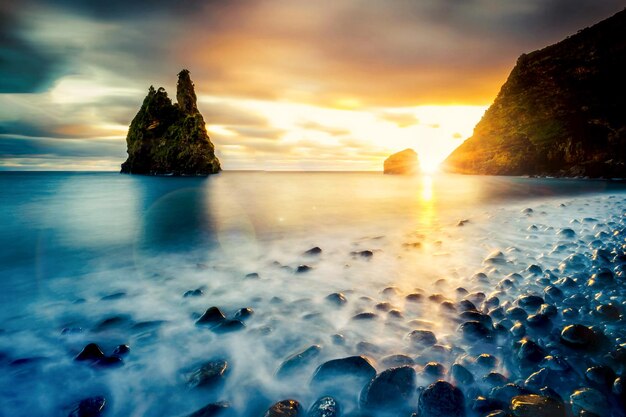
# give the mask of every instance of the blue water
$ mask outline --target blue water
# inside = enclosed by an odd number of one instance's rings
[[[243,411],[249,405],[297,394],[301,401],[314,399],[305,387],[310,374],[284,386],[271,376],[284,357],[314,342],[326,346],[322,357],[327,359],[359,352],[358,341],[377,343],[383,352],[393,353],[409,327],[360,327],[350,321],[350,315],[368,310],[386,286],[398,287],[399,294],[433,286],[443,276],[452,288],[475,272],[484,270],[495,281],[482,291],[491,290],[504,272],[520,272],[533,262],[555,270],[567,256],[584,251],[599,231],[609,232],[620,215],[626,186],[618,182],[444,175],[408,177],[387,176],[377,173],[226,172],[206,178],[142,177],[111,173],[3,172],[0,181],[0,359],[43,358],[26,372],[9,370],[0,379],[0,401],[9,401],[10,415],[67,415],[67,407],[84,397],[97,394],[109,397],[110,415],[186,415],[211,400],[229,400]],[[235,367],[224,393],[199,394],[184,388],[179,371],[197,359],[226,354]],[[219,338],[196,331],[192,317],[214,304],[229,312],[250,305],[256,312],[247,332]],[[91,340],[111,350],[118,343],[131,343],[132,353],[123,368],[109,371],[89,371],[72,363],[72,357]],[[152,319],[165,322],[159,329],[144,333],[122,326],[106,332],[94,331],[101,319],[118,315],[128,316],[133,324]],[[338,315],[321,308],[325,294],[342,290],[352,299],[349,309]],[[484,268],[483,259],[495,248],[514,258],[497,273]],[[557,230],[573,226],[581,240],[554,251],[560,239]],[[373,250],[375,258],[367,263],[350,255],[354,250]],[[204,287],[206,295],[196,300],[182,299],[184,291]],[[395,301],[406,316],[421,319],[426,314],[403,305],[399,298]],[[323,248],[321,259],[306,259],[301,253],[315,245]],[[315,269],[305,277],[294,279],[294,269],[305,262]],[[258,391],[237,390],[253,373]],[[328,338],[338,332],[344,334],[348,344],[335,347]],[[442,321],[431,324],[445,335],[452,329]],[[259,272],[263,279],[254,282],[243,279],[250,272]],[[258,338],[252,331],[273,328],[271,335]],[[120,292],[124,294],[120,300],[102,301],[102,297]],[[63,327],[81,329],[74,336],[61,335]],[[599,224],[585,224],[581,219],[591,217],[601,219]],[[533,216],[520,212],[532,206]],[[504,250],[516,246],[520,255]],[[456,226],[460,220],[470,220],[464,227]],[[312,314],[320,318],[296,320]]]

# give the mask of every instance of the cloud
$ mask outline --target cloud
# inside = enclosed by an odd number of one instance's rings
[[[383,120],[391,122],[397,125],[398,127],[403,128],[419,124],[419,119],[413,114],[407,113],[403,113],[381,112],[378,116]]]
[[[299,127],[304,129],[327,133],[332,136],[342,136],[350,134],[350,130],[344,128],[327,126],[313,121],[307,121],[299,123]]]
[[[125,155],[124,147],[120,140],[105,139],[95,140],[64,139],[40,137],[14,136],[10,135],[0,134],[0,154],[2,154],[4,159],[34,158],[35,157],[51,159],[62,158],[66,159],[75,158],[95,158],[114,159],[121,160]]]

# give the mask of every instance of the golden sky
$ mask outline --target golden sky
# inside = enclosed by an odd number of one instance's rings
[[[0,169],[66,169],[117,170],[125,157],[125,137],[128,124],[140,106],[149,85],[162,86],[175,97],[176,73],[188,67],[196,86],[200,107],[224,169],[380,170],[385,156],[411,146],[418,152],[422,165],[431,170],[468,136],[496,94],[519,55],[550,44],[623,8],[620,1],[562,0],[529,0],[522,2],[495,0],[433,0],[411,1],[342,0],[170,1],[29,0],[0,6]]]

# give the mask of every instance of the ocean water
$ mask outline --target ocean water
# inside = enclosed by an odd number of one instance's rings
[[[229,401],[237,416],[260,415],[274,402],[293,397],[306,408],[323,393],[309,382],[317,366],[328,360],[359,354],[368,356],[379,372],[385,369],[385,356],[404,353],[415,360],[419,385],[427,385],[430,377],[419,372],[426,361],[439,361],[446,367],[481,352],[497,356],[496,370],[513,380],[526,377],[508,361],[510,347],[466,343],[458,334],[459,318],[442,300],[454,303],[496,291],[502,302],[511,305],[520,294],[543,292],[546,280],[592,273],[598,266],[593,253],[599,248],[610,252],[624,244],[625,185],[616,182],[445,175],[402,177],[368,173],[225,172],[208,178],[141,177],[106,173],[6,173],[0,175],[0,416],[67,416],[79,400],[97,395],[106,397],[106,416],[184,416],[214,401]],[[254,310],[242,330],[221,334],[195,325],[195,320],[210,306],[217,306],[230,318],[243,306]],[[97,343],[107,355],[120,343],[131,346],[120,367],[102,368],[74,361],[74,357],[90,342]],[[191,368],[211,359],[224,359],[230,364],[222,383],[209,388],[191,388],[186,380]],[[313,345],[320,345],[319,353],[288,376],[275,374],[284,359]],[[415,347],[406,337],[414,329],[432,330],[442,348],[436,351]],[[624,306],[623,288],[590,294],[588,310],[610,301]],[[358,398],[337,392],[346,413],[358,408]],[[606,325],[615,345],[624,338],[624,326]],[[338,307],[326,299],[327,294],[342,292],[348,302]],[[527,270],[533,263],[542,269],[543,281]],[[407,294],[422,294],[426,301],[414,303]],[[183,297],[185,291],[202,289],[201,296]],[[371,319],[357,320],[355,314],[373,312]],[[322,252],[314,257],[303,253],[316,246]],[[511,287],[500,283],[505,278],[521,281]],[[560,315],[554,319],[555,328],[568,321]],[[593,318],[582,315],[582,324],[592,324]],[[296,271],[302,264],[311,268],[302,274]],[[617,277],[621,266],[612,266]]]

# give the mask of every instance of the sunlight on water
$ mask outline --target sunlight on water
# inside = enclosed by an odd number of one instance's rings
[[[491,293],[503,276],[518,273],[528,278],[527,266],[533,262],[560,275],[559,267],[571,254],[586,253],[598,233],[606,233],[605,243],[620,238],[608,233],[621,221],[619,209],[624,203],[624,186],[604,182],[446,176],[393,177],[376,173],[282,173],[226,172],[210,178],[157,178],[99,174],[0,174],[1,261],[0,300],[0,400],[12,416],[65,415],[76,401],[92,395],[105,395],[111,415],[184,416],[212,401],[228,400],[240,416],[262,415],[268,404],[291,397],[310,405],[321,392],[310,383],[316,367],[328,360],[359,354],[370,356],[378,371],[384,370],[387,356],[402,353],[415,361],[419,385],[429,382],[421,367],[432,359],[449,368],[456,359],[489,351],[500,358],[495,370],[515,379],[517,371],[493,345],[468,344],[459,337],[457,303],[465,296],[457,290],[461,286],[471,293]],[[184,378],[188,369],[210,359],[227,359],[230,369],[223,384],[211,389],[189,389]],[[198,317],[210,306],[217,306],[231,319],[242,306],[255,310],[240,332],[220,333],[194,325]],[[72,360],[90,342],[98,343],[108,356],[119,343],[132,346],[121,367],[102,369]],[[313,345],[322,346],[316,357],[298,367],[295,374],[281,378],[276,374],[287,357]],[[417,328],[435,333],[438,348],[416,347],[408,335]],[[359,396],[338,392],[346,413],[356,410]],[[502,302],[511,303],[524,289],[520,286],[500,295]],[[556,232],[564,227],[574,229],[578,239],[566,240]],[[342,292],[346,303],[329,302],[327,295]],[[529,289],[542,292],[544,285],[529,282]],[[488,258],[495,248],[501,258]],[[319,246],[319,253],[304,253]],[[197,296],[182,296],[192,290]]]

